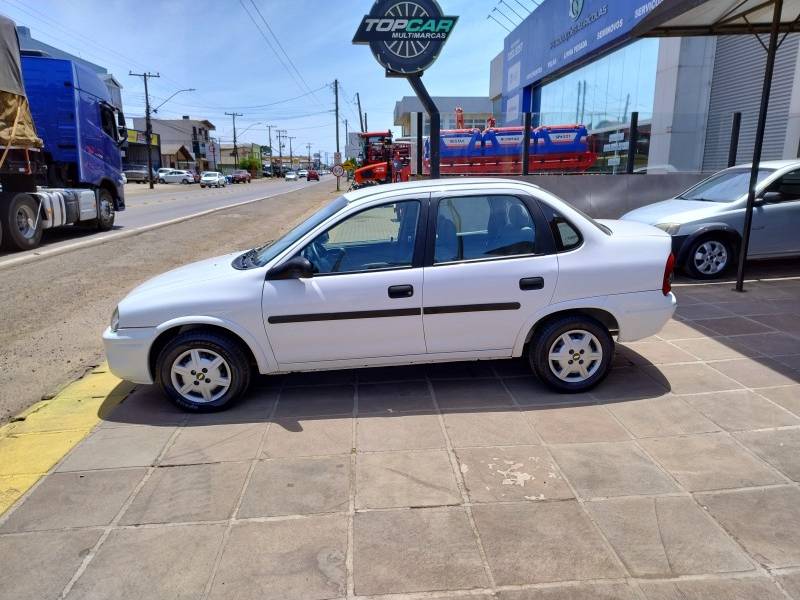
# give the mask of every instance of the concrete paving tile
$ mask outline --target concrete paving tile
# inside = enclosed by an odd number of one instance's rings
[[[79,444],[58,467],[58,471],[72,471],[96,469],[109,469],[152,465],[156,460],[175,431],[175,427],[164,427],[144,425],[133,425],[119,428],[98,429]]]
[[[739,316],[731,316],[711,319],[700,319],[693,322],[698,325],[709,329],[720,335],[728,336],[733,335],[757,333],[771,331],[771,328],[755,320]]]
[[[353,450],[352,431],[352,418],[322,418],[300,420],[292,419],[276,420],[270,427],[267,433],[262,458],[294,457],[348,454]]]
[[[731,338],[736,342],[767,356],[774,356],[794,354],[800,354],[800,338],[782,333],[776,332],[774,333],[766,333],[742,335]]]
[[[715,304],[707,302],[696,304],[692,304],[682,305],[679,300],[675,315],[685,320],[694,320],[733,316],[735,314],[728,310],[724,304]]]
[[[276,416],[280,418],[287,417],[320,416],[344,414],[352,414],[354,403],[354,387],[349,385],[329,386],[296,387],[283,389],[279,398]]]
[[[145,598],[168,598],[172,600],[190,600],[200,596],[211,573],[218,550],[222,541],[225,525],[189,525],[118,529],[111,532],[67,597],[70,600],[99,600],[112,598],[116,600],[139,600]]]
[[[355,383],[356,370],[347,369],[345,370],[334,370],[303,372],[290,373],[285,376],[284,381],[284,387],[290,387],[313,386],[336,385],[346,385]]]
[[[630,435],[603,406],[593,405],[587,406],[566,406],[528,411],[526,414],[543,440],[550,444],[625,441],[630,439]]]
[[[191,414],[187,416],[186,426],[223,424],[228,423],[257,423],[266,422],[271,414],[278,397],[278,389],[252,389],[247,396],[230,408],[219,412]]]
[[[783,355],[774,357],[774,360],[794,371],[794,375],[797,375],[796,380],[800,378],[800,354],[794,354],[790,355]]]
[[[443,450],[426,450],[411,452],[390,452],[358,455],[356,461],[356,509],[371,508],[416,507],[460,504],[462,499],[459,493],[447,453]]]
[[[456,451],[460,471],[464,480],[470,501],[476,502],[521,501],[525,500],[536,501],[573,498],[574,496],[557,466],[547,451],[541,446],[463,448]]]
[[[377,367],[359,369],[355,371],[359,384],[370,383],[397,382],[408,382],[414,380],[426,380],[425,365],[401,365],[403,366]]]
[[[785,410],[759,395],[746,390],[741,390],[685,397],[688,403],[724,429],[730,431],[735,431],[776,427],[795,425],[800,425],[800,419]]]
[[[728,435],[720,433],[662,438],[650,438],[639,441],[643,448],[689,491],[697,491],[766,485],[778,483],[784,481],[761,462],[739,447]]]
[[[658,332],[657,336],[662,339],[667,340],[680,340],[700,338],[715,335],[715,332],[701,325],[696,321],[686,322],[673,319],[666,323],[662,330]]]
[[[493,369],[497,376],[502,378],[523,377],[530,377],[532,374],[532,369],[529,362],[526,357],[522,357],[502,360],[490,361]]]
[[[650,497],[614,499],[586,503],[585,508],[599,526],[633,577],[668,577],[685,575],[753,570],[754,566],[734,542],[688,497]]]
[[[437,413],[420,415],[399,415],[363,417],[357,419],[356,428],[356,447],[359,452],[443,448],[446,444]]]
[[[705,361],[713,360],[734,359],[757,355],[758,353],[753,349],[736,342],[736,338],[722,337],[709,337],[707,338],[680,340],[671,341],[671,343]]]
[[[264,432],[266,428],[266,423],[235,423],[233,424],[223,424],[185,427],[180,430],[175,440],[161,461],[162,465],[174,465],[247,460],[255,458]]]
[[[354,571],[355,591],[356,595],[368,595],[479,588],[489,586],[475,537],[463,508],[436,508],[430,509],[368,512],[355,514],[354,531]]]
[[[639,585],[647,600],[774,600],[786,600],[773,581],[765,577],[747,577],[743,578],[713,579],[666,582],[643,582]]]
[[[249,463],[222,463],[156,468],[121,519],[121,524],[167,523],[222,520],[230,518],[240,493],[249,468]]]
[[[443,416],[447,433],[452,445],[457,448],[464,447],[526,445],[539,444],[541,440],[528,423],[523,413],[514,409],[495,411],[471,411],[447,413]]]
[[[800,333],[800,315],[795,312],[787,313],[754,316],[753,319],[767,326],[779,331],[795,333]]]
[[[793,480],[800,483],[800,428],[794,428],[769,431],[739,432],[734,435],[737,439],[761,458]]]
[[[782,406],[796,415],[800,417],[800,385],[793,385],[766,389],[759,389],[758,393],[766,397],[776,403]]]
[[[612,369],[604,381],[591,391],[591,396],[601,402],[612,402],[624,400],[635,400],[658,397],[668,393],[668,383],[655,367],[649,367],[647,371],[643,368],[637,367]]]
[[[587,498],[669,493],[679,491],[677,487],[633,442],[620,442],[616,443],[563,445],[550,448],[564,475],[582,497]]]
[[[514,585],[536,583],[601,579],[620,577],[624,575],[622,568],[612,556],[595,527],[575,501],[476,505],[472,510],[490,568],[498,585]]]
[[[687,404],[684,399],[674,396],[665,395],[657,398],[606,404],[606,408],[637,438],[688,434],[718,431],[719,427]]]
[[[643,341],[617,345],[617,352],[626,357],[634,364],[641,365],[646,365],[651,364],[655,365],[694,362],[698,361],[698,358],[671,344],[665,341],[654,338]]]
[[[574,394],[560,394],[547,387],[537,377],[504,378],[504,382],[517,404],[524,406],[544,406],[557,404],[593,403],[594,399],[589,392]]]
[[[746,386],[752,388],[771,387],[794,384],[800,382],[800,373],[795,372],[787,366],[780,363],[774,359],[763,358],[745,359],[719,361],[712,364],[713,368],[718,370]]]
[[[467,379],[434,381],[433,385],[437,403],[442,411],[483,407],[513,406],[513,402],[510,396],[499,379]]]
[[[626,584],[569,584],[527,589],[525,590],[501,591],[498,595],[499,600],[640,600],[634,588]]]
[[[107,414],[103,416],[101,427],[112,427],[136,424],[153,425],[162,427],[182,424],[186,418],[187,414],[163,396],[155,385],[149,386],[139,386],[125,399]]]
[[[346,584],[345,558],[347,539],[347,522],[345,516],[317,516],[307,518],[273,522],[238,523],[234,525],[224,551],[215,577],[210,596],[211,600],[320,600],[345,596]]]
[[[427,381],[404,381],[398,382],[358,385],[358,414],[392,414],[398,412],[407,412],[416,411],[423,412],[436,410],[433,401]]]
[[[17,532],[107,525],[115,517],[146,472],[142,467],[137,469],[113,470],[79,473],[54,473],[47,477],[19,507],[14,511],[6,522],[0,528],[1,532]]]
[[[793,600],[800,600],[800,571],[797,572],[776,574],[775,577]]]
[[[318,458],[293,458],[258,461],[245,493],[237,517],[242,518],[333,512],[347,510],[349,504],[350,460],[345,456]]]
[[[431,379],[493,378],[495,375],[492,364],[496,361],[464,361],[462,362],[451,362],[433,363],[425,365],[425,369],[427,376]]]
[[[657,367],[650,367],[645,369],[652,375],[659,375],[667,380],[670,388],[673,393],[678,395],[730,390],[743,388],[741,384],[724,375],[703,363],[680,365],[664,365]],[[720,363],[714,363],[715,366]]]
[[[21,535],[7,536],[0,536],[0,556],[2,556],[2,568],[0,568],[0,596],[10,600],[38,600],[59,598],[62,591],[82,562],[85,556],[100,538],[102,532],[98,530],[72,530],[29,533]]]

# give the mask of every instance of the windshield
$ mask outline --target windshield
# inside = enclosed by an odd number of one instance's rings
[[[677,199],[714,202],[732,202],[746,195],[749,189],[750,169],[734,169],[720,172],[678,196]],[[757,180],[759,184],[775,172],[771,169],[759,169]]]
[[[318,225],[348,205],[344,197],[339,197],[318,211],[274,242],[257,250],[251,263],[256,266],[263,266],[270,261],[296,241],[306,234]]]

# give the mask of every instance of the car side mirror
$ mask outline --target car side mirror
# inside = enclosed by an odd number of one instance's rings
[[[309,278],[313,277],[314,272],[312,263],[307,258],[300,256],[296,256],[275,267],[274,267],[267,273],[267,280],[275,280],[296,279]]]
[[[778,191],[768,191],[763,193],[759,199],[764,204],[774,203],[782,201],[783,197],[782,193]]]

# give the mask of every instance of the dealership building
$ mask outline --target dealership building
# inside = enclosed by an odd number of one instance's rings
[[[653,172],[685,171],[710,172],[727,166],[734,112],[742,112],[737,164],[751,161],[767,54],[755,35],[645,38],[637,28],[662,0],[545,0],[505,38],[504,51],[492,61],[489,98],[500,125],[521,125],[525,111],[533,113],[533,125],[586,124],[600,156],[596,170],[610,171],[625,160],[631,115],[638,112],[641,141],[637,147],[637,165]],[[800,157],[800,34],[789,34],[778,49],[763,151],[763,160]]]

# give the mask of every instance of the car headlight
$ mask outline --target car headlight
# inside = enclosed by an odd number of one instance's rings
[[[672,236],[677,234],[680,229],[681,225],[680,223],[663,223],[659,224],[656,224],[655,227],[659,228],[667,233]]]
[[[118,307],[114,309],[111,318],[110,325],[111,331],[116,332],[119,327],[119,311]]]

